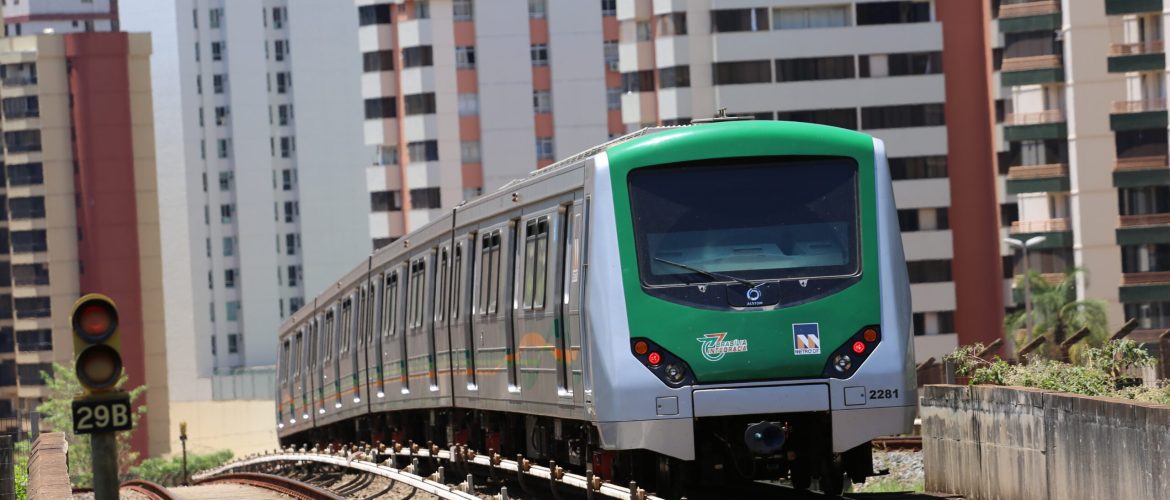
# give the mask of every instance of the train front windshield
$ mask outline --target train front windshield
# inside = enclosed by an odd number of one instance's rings
[[[645,286],[667,286],[731,281],[735,278],[757,281],[850,276],[860,273],[858,214],[857,164],[846,158],[811,159],[728,160],[637,169],[629,173],[628,180],[640,276]]]

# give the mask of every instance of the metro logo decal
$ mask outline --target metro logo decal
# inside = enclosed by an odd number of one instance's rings
[[[748,352],[748,346],[747,341],[743,339],[725,340],[727,332],[715,333],[707,334],[697,339],[701,344],[701,352],[704,358],[709,361],[720,361],[728,352]]]
[[[793,324],[794,354],[799,355],[812,355],[821,353],[819,330],[819,323],[806,323],[804,324]]]

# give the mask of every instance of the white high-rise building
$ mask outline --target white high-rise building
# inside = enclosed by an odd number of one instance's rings
[[[154,40],[153,77],[167,297],[171,365],[170,381],[187,386],[197,378],[206,380],[214,372],[275,363],[275,333],[281,320],[352,267],[371,250],[365,220],[368,209],[361,166],[370,158],[361,139],[360,59],[357,55],[357,18],[350,4],[304,0],[122,0],[119,5],[123,28],[151,32]],[[205,383],[184,397],[206,400],[210,385]]]

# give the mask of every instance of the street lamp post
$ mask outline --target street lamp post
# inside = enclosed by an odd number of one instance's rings
[[[1024,298],[1025,306],[1026,338],[1029,343],[1032,340],[1033,330],[1033,325],[1032,308],[1030,288],[1030,262],[1028,256],[1028,248],[1046,241],[1046,236],[1036,236],[1024,241],[1013,238],[1005,238],[1003,241],[1013,247],[1021,249],[1024,265]]]

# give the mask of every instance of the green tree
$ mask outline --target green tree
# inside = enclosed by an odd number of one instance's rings
[[[1063,278],[1055,282],[1050,282],[1037,272],[1029,272],[1027,276],[1030,281],[1033,319],[1033,331],[1025,332],[1024,339],[1016,338],[1016,332],[1026,329],[1026,321],[1025,312],[1023,308],[1005,317],[1005,330],[1011,343],[1021,347],[1039,336],[1047,336],[1050,349],[1055,350],[1057,345],[1066,337],[1085,327],[1090,332],[1084,343],[1089,346],[1100,346],[1107,337],[1108,320],[1104,303],[1098,300],[1076,300],[1075,277],[1083,271],[1074,269],[1066,272]],[[1022,275],[1017,282],[1016,289],[1022,289]],[[1073,355],[1078,355],[1082,349],[1073,350]]]
[[[47,399],[36,408],[48,430],[64,433],[69,446],[69,451],[67,456],[70,479],[73,486],[92,486],[91,452],[89,435],[74,435],[72,427],[72,403],[74,398],[82,394],[83,390],[73,369],[58,363],[54,363],[52,374],[41,372],[49,393]],[[138,461],[138,453],[132,451],[130,445],[131,430],[117,432],[117,443],[119,466],[119,473],[123,475],[127,474],[131,465]],[[136,402],[147,388],[143,385],[129,390],[131,402]],[[136,428],[140,418],[146,411],[146,405],[141,405],[136,412],[132,412],[132,422]],[[121,390],[126,383],[127,378],[124,374],[116,386]]]

